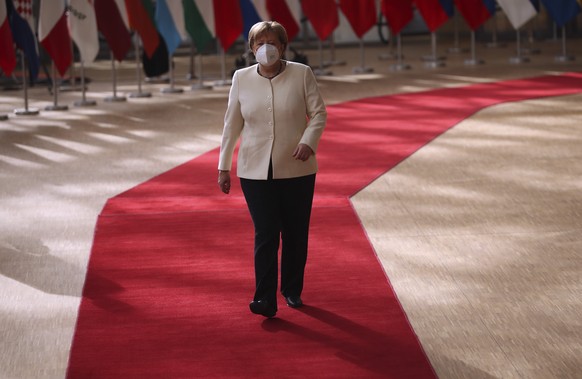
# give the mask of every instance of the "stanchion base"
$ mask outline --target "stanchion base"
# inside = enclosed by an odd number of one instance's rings
[[[229,86],[233,83],[232,82],[231,80],[218,80],[220,81],[215,81],[213,85],[215,87],[222,87]]]
[[[38,115],[39,114],[39,110],[35,108],[29,108],[27,109],[18,109],[14,110],[14,114],[20,116]]]
[[[330,76],[333,74],[332,71],[321,68],[320,68],[313,70],[313,71],[316,76]]]
[[[529,61],[531,60],[527,57],[511,57],[509,60],[510,63],[513,64],[518,64],[531,62]]]
[[[212,86],[206,85],[202,83],[196,83],[198,84],[193,84],[191,87],[192,90],[207,90],[212,89]]]
[[[469,49],[465,48],[463,48],[454,46],[449,48],[448,48],[447,52],[452,53],[465,53],[469,51]]]
[[[427,68],[435,68],[444,67],[446,66],[444,62],[440,61],[428,61],[424,63],[424,66]]]
[[[0,121],[4,121],[8,119],[8,115],[6,115],[2,114],[1,116],[0,114]]]
[[[575,57],[573,56],[569,56],[563,55],[561,56],[557,56],[554,58],[555,62],[568,62],[575,61]]]
[[[390,66],[389,69],[392,71],[402,71],[410,69],[411,67],[410,65],[401,63],[403,64],[395,64]]]
[[[466,59],[464,62],[465,65],[479,65],[484,64],[484,60],[480,59]]]
[[[435,62],[442,61],[446,60],[446,57],[442,56],[436,57],[431,55],[429,56],[425,56],[421,57],[421,60],[427,62]]]
[[[126,97],[114,96],[111,96],[104,98],[104,101],[109,102],[123,102],[127,101]]]
[[[50,106],[46,106],[45,109],[47,111],[62,111],[70,109],[65,105],[48,105]]]
[[[354,67],[352,70],[353,73],[357,74],[370,73],[374,72],[374,69],[371,67],[363,67],[359,66],[361,67]]]
[[[149,92],[133,92],[135,93],[130,93],[129,96],[131,98],[148,98],[152,97],[152,94]]]
[[[163,93],[183,93],[184,91],[182,88],[168,87],[166,88],[161,89],[162,94]]]
[[[526,55],[537,55],[541,54],[541,50],[538,48],[522,48],[520,52]]]
[[[343,61],[336,60],[332,61],[327,61],[322,64],[326,67],[333,66],[341,66],[346,65],[346,61]]]
[[[382,54],[378,55],[378,59],[381,60],[393,60],[398,59],[398,55],[395,53],[384,53],[386,54]]]
[[[94,100],[81,100],[74,102],[74,106],[79,107],[90,106],[94,106],[98,103]]]

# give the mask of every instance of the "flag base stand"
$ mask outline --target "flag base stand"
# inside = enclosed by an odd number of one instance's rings
[[[114,95],[115,96],[111,96],[104,98],[104,101],[109,102],[123,102],[127,101],[126,97],[122,97]]]
[[[129,96],[131,98],[148,98],[152,97],[152,94],[149,92],[133,92],[135,93],[130,93]]]
[[[314,70],[313,71],[316,76],[330,76],[333,74],[331,70],[327,70],[323,68],[319,68]]]
[[[24,116],[37,115],[39,114],[39,110],[35,108],[30,108],[26,109],[18,109],[14,110],[14,114],[20,116]]]
[[[457,54],[461,53],[465,53],[469,52],[469,49],[467,48],[463,48],[458,46],[454,46],[449,48],[448,48],[447,52],[449,53],[453,53]]]
[[[399,58],[397,54],[395,53],[386,53],[378,55],[378,59],[381,60],[394,60]]]
[[[195,83],[197,84],[193,84],[190,88],[193,90],[207,90],[212,89],[212,86],[206,85],[202,83]]]
[[[325,67],[336,66],[343,66],[347,64],[346,61],[337,60],[333,60],[331,61],[327,61],[323,62],[323,64]]]
[[[503,48],[507,47],[507,45],[506,43],[502,43],[498,42],[494,41],[496,42],[489,42],[485,44],[485,47],[490,48]]]
[[[479,65],[484,64],[484,60],[480,59],[466,59],[464,62],[465,65]]]
[[[408,70],[412,67],[410,65],[401,63],[399,64],[394,64],[389,67],[390,71],[401,71]]]
[[[45,110],[48,111],[62,111],[67,110],[70,108],[66,105],[62,105],[54,104],[55,105],[50,105],[45,107]]]
[[[512,64],[517,64],[526,63],[530,62],[530,59],[527,57],[522,57],[519,56],[515,57],[511,57],[508,61]]]
[[[232,81],[230,80],[218,80],[213,83],[213,87],[224,87],[232,85]]]
[[[570,62],[575,61],[575,57],[573,56],[565,55],[561,55],[559,56],[555,56],[554,60],[556,61],[554,62],[562,62],[560,63],[566,62]]]
[[[361,67],[354,67],[352,70],[353,73],[356,74],[370,73],[374,72],[374,69],[371,67],[363,67],[359,66]]]
[[[520,50],[523,54],[530,55],[537,55],[541,54],[541,50],[538,48],[524,48]]]
[[[427,68],[435,68],[444,67],[446,66],[444,62],[440,60],[435,60],[433,61],[425,61],[424,66]]]
[[[82,100],[74,102],[74,106],[78,107],[93,106],[94,106],[98,103],[94,100]]]
[[[182,88],[169,87],[161,89],[161,92],[167,94],[172,94],[183,93],[184,91]]]
[[[446,57],[441,56],[427,55],[429,56],[425,56],[421,57],[421,60],[427,62],[435,62],[442,61],[446,60]]]

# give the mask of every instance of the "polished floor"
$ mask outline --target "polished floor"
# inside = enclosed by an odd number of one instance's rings
[[[353,203],[382,264],[439,378],[573,378],[582,378],[582,158],[582,87],[581,94],[502,104],[484,109],[427,145],[353,197]],[[0,91],[0,113],[10,116],[0,126],[0,378],[37,379],[64,377],[97,216],[108,198],[218,146],[229,87],[221,85],[221,59],[205,55],[202,61],[204,84],[219,84],[211,89],[190,89],[199,80],[188,80],[189,57],[176,58],[175,87],[185,90],[180,94],[162,93],[168,84],[145,83],[142,90],[152,92],[152,98],[129,97],[125,102],[104,101],[112,92],[110,62],[102,61],[87,66],[87,74],[92,80],[86,97],[98,101],[95,107],[73,107],[81,97],[80,91],[61,91],[57,103],[70,106],[67,111],[44,111],[55,100],[44,86],[29,89],[29,107],[41,109],[39,116],[15,116],[12,110],[23,107],[22,91]],[[429,68],[421,58],[430,53],[430,39],[420,36],[403,40],[404,62],[412,67],[406,71],[390,70],[389,46],[368,46],[365,63],[375,71],[356,75],[351,69],[361,63],[358,48],[337,46],[333,55],[326,49],[324,59],[334,61],[331,75],[318,78],[327,104],[367,97],[582,70],[582,43],[570,39],[568,52],[579,59],[560,63],[554,58],[562,52],[559,40],[534,41],[541,53],[530,56],[530,63],[512,64],[508,60],[515,55],[515,45],[489,48],[479,44],[475,55],[486,62],[477,66],[464,63],[470,53],[449,53],[450,41],[439,42],[438,51],[446,58],[444,67]],[[119,65],[117,93],[124,96],[136,92],[136,71],[132,61]],[[305,50],[311,64],[318,67],[318,50]],[[229,71],[235,58],[227,55],[226,66]]]

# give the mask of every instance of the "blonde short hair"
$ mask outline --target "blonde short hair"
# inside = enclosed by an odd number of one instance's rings
[[[280,43],[286,47],[288,42],[288,38],[287,33],[284,27],[279,23],[275,21],[262,21],[255,24],[250,28],[248,35],[249,47],[252,51],[252,49],[256,39],[260,36],[264,34],[272,32],[276,35]]]

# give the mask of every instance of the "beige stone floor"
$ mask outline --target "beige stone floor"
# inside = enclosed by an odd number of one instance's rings
[[[482,110],[432,142],[356,195],[352,200],[393,286],[415,330],[440,378],[582,378],[582,359],[582,243],[582,94],[503,104]],[[71,106],[66,112],[43,111],[53,100],[45,87],[30,88],[30,106],[42,109],[39,116],[14,116],[12,110],[23,107],[21,92],[0,91],[0,114],[9,114],[9,120],[0,122],[0,378],[42,379],[64,377],[97,215],[108,198],[218,146],[228,90],[224,85],[210,90],[190,90],[194,82],[186,80],[188,57],[176,58],[176,86],[186,90],[181,94],[164,94],[159,91],[167,84],[143,84],[154,95],[148,99],[131,98],[122,104],[102,101],[111,94],[110,62],[99,62],[86,67],[92,80],[87,97],[99,101],[96,107],[79,108],[71,105],[82,96],[78,91],[61,92],[58,103]],[[554,63],[561,46],[555,41],[535,41],[542,54],[531,56],[532,62],[516,65],[507,63],[516,47],[494,48],[477,47],[477,56],[486,60],[482,66],[464,65],[467,54],[446,54],[447,42],[440,42],[439,52],[447,56],[445,68],[427,69],[420,58],[430,52],[430,41],[423,36],[404,39],[405,62],[412,66],[410,70],[395,72],[388,68],[394,61],[377,58],[389,52],[388,46],[369,46],[366,63],[376,70],[366,75],[352,75],[352,67],[360,64],[357,48],[337,46],[334,59],[348,63],[330,67],[334,75],[320,78],[321,91],[329,104],[370,96],[582,70],[582,45],[578,39],[569,41],[569,53],[578,54],[578,62]],[[134,64],[126,61],[120,65],[118,93],[124,95],[136,90]],[[219,58],[205,55],[203,65],[207,84],[221,79]],[[314,66],[319,63],[317,50],[305,50]],[[226,62],[230,71],[234,57],[228,55]]]

